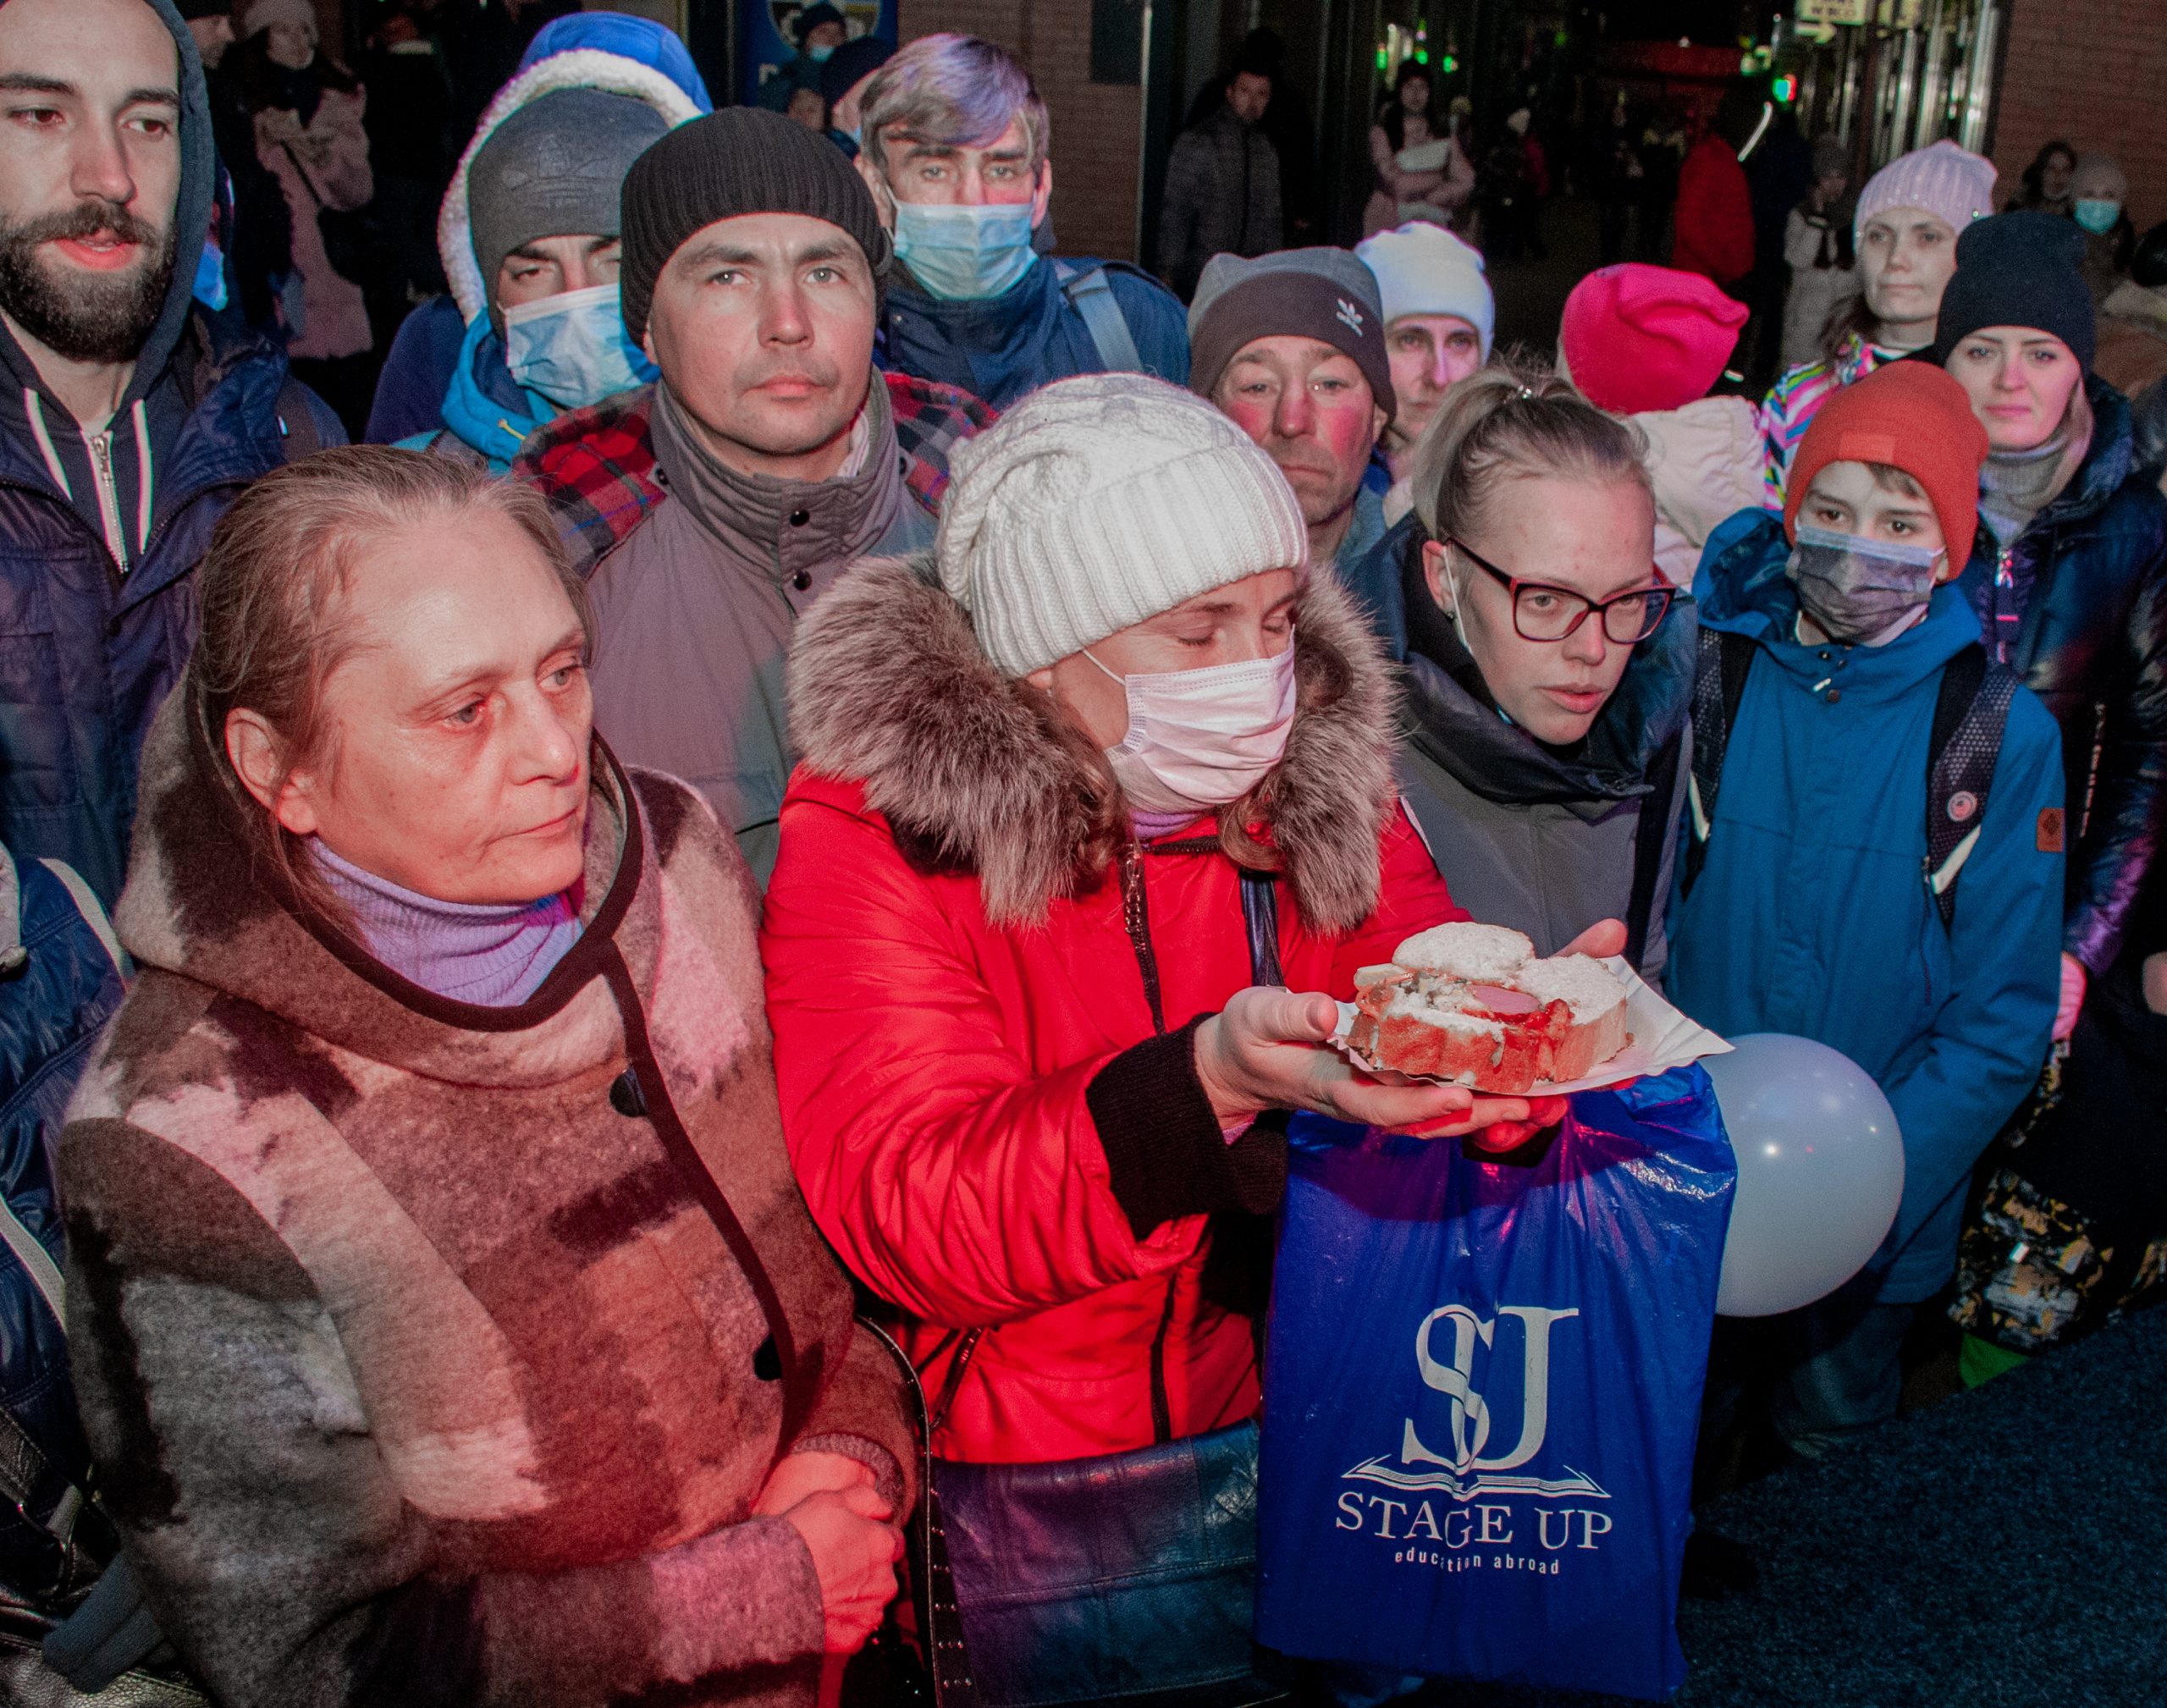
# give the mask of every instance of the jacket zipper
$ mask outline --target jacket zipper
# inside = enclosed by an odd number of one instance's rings
[[[2010,650],[2006,638],[2006,627],[2002,616],[2004,594],[2009,596],[2013,615],[2014,579],[2012,569],[2015,543],[2002,547],[1998,558],[1994,577],[1996,593],[1994,603],[1995,631],[1994,647],[1996,663],[2009,664]]]
[[[1150,936],[1141,844],[1131,839],[1123,850],[1121,865],[1123,922],[1139,967],[1155,1035],[1166,1033],[1159,967]],[[1173,1320],[1176,1295],[1174,1277],[1170,1275],[1161,1317],[1152,1344],[1150,1364],[1150,1386],[1155,1441],[1162,1444],[1173,1438],[1166,1369],[1166,1346]]]
[[[96,486],[100,515],[108,545],[122,575],[125,576],[130,566],[113,474],[111,448],[111,429],[86,437]]]
[[[1159,969],[1150,937],[1148,906],[1144,879],[1144,855],[1140,845],[1133,840],[1125,847],[1122,857],[1121,874],[1124,924],[1139,964],[1155,1034],[1166,1033]]]

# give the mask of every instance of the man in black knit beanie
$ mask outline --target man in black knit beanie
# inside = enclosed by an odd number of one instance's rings
[[[677,127],[634,162],[622,189],[620,299],[626,333],[662,372],[659,383],[560,418],[528,439],[513,471],[544,492],[589,582],[598,630],[591,670],[598,725],[621,759],[680,774],[700,787],[764,881],[774,859],[781,791],[796,757],[786,731],[781,667],[796,620],[853,559],[929,548],[951,445],[991,421],[991,411],[962,391],[876,370],[872,362],[880,291],[891,254],[868,188],[839,149],[776,113],[735,107]]]

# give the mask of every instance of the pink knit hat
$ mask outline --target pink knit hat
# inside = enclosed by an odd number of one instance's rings
[[[1872,176],[1861,191],[1854,219],[1855,240],[1874,215],[1892,208],[1920,207],[1941,218],[1959,236],[1973,220],[1991,214],[1997,172],[1993,163],[1946,139],[1899,157]]]
[[[1573,383],[1597,407],[1616,414],[1674,410],[1706,395],[1721,376],[1750,313],[1746,306],[1725,295],[1712,280],[1698,273],[1639,263],[1619,263],[1585,276],[1569,295],[1563,311],[1559,344]]]

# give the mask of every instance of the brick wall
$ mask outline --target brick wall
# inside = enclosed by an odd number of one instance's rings
[[[941,30],[977,35],[1006,47],[1030,68],[1050,111],[1054,184],[1050,215],[1061,253],[1135,259],[1136,198],[1141,135],[1141,90],[1135,86],[1095,85],[1089,81],[1090,0],[901,0],[901,35],[905,42]]]
[[[2167,9],[2159,0],[2015,0],[1994,126],[1999,199],[2006,200],[2042,143],[2060,137],[2081,152],[2100,152],[2115,155],[2130,179],[2129,212],[2141,231],[2167,218],[2167,123],[2162,123],[2162,90],[2167,88]]]

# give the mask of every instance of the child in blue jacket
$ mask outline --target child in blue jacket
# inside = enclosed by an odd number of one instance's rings
[[[1843,1052],[1874,1077],[1897,1114],[1906,1164],[1895,1226],[1866,1271],[1834,1294],[1778,1322],[1766,1340],[1778,1367],[1773,1421],[1792,1448],[1811,1456],[1899,1409],[1900,1348],[1916,1309],[1953,1274],[1960,1216],[1974,1163],[2037,1078],[2056,1010],[2059,976],[2064,786],[2057,726],[2030,691],[1984,664],[1976,616],[1954,581],[1970,555],[1985,438],[1959,384],[1926,363],[1894,363],[1831,398],[1802,442],[1781,519],[1756,511],[1735,515],[1709,539],[1694,587],[1706,651],[1695,743],[1721,770],[1699,760],[1673,912],[1669,994],[1688,1014],[1724,1034],[1774,1032],[1808,1036]],[[1962,789],[1930,787],[1928,755],[1945,666],[1979,683],[1957,752],[1984,749]],[[1715,663],[1726,646],[1747,663],[1726,736]],[[1930,859],[1929,813],[1969,829]]]

